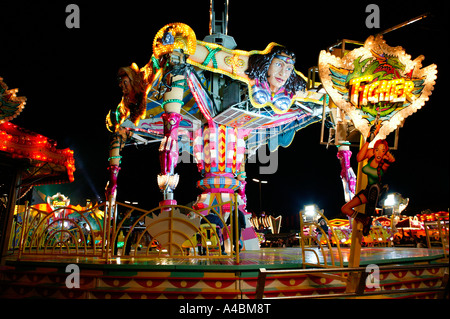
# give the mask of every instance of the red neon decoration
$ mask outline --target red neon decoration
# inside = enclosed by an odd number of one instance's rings
[[[65,149],[56,149],[57,142],[41,135],[19,127],[9,122],[5,122],[0,125],[0,151],[9,153],[12,158],[28,158],[42,163],[35,163],[38,166],[43,163],[48,163],[64,167],[66,168],[68,181],[72,182],[74,178],[75,165],[73,155],[73,151],[67,148]],[[58,182],[64,182],[62,179]]]

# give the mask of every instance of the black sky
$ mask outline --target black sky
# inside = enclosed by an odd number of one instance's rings
[[[147,63],[151,55],[153,37],[160,28],[169,22],[182,22],[192,26],[199,40],[208,34],[209,14],[209,1],[122,1],[120,6],[116,2],[90,1],[3,1],[0,5],[0,75],[11,88],[19,88],[19,95],[28,97],[24,112],[12,122],[57,141],[60,148],[68,147],[74,150],[76,163],[75,183],[41,188],[50,193],[60,192],[71,197],[74,203],[97,197],[104,199],[104,189],[107,178],[107,166],[109,135],[104,122],[108,110],[120,102],[121,94],[116,81],[117,68],[136,62],[140,67]],[[319,52],[343,38],[363,41],[369,36],[426,12],[432,14],[426,19],[385,35],[385,39],[390,46],[403,46],[413,58],[424,54],[423,66],[435,63],[438,68],[437,84],[429,102],[415,114],[409,117],[400,131],[399,148],[394,154],[397,161],[386,174],[385,179],[391,190],[411,199],[407,213],[414,214],[426,209],[445,210],[449,208],[448,83],[446,78],[448,49],[448,1],[377,1],[380,11],[380,29],[368,29],[365,24],[367,1],[353,1],[344,3],[283,1],[264,2],[230,0],[229,34],[235,38],[239,49],[247,50],[264,49],[269,42],[278,42],[297,53],[296,69],[306,74],[309,67],[316,65]],[[271,175],[260,175],[258,164],[247,164],[249,210],[259,210],[258,185],[250,180],[257,177],[268,181],[262,188],[262,200],[264,209],[275,214],[294,215],[307,204],[316,203],[329,217],[336,216],[344,202],[335,147],[320,145],[320,123],[316,123],[298,132],[290,147],[278,149],[278,171]],[[145,208],[153,208],[162,198],[156,183],[156,176],[159,172],[157,143],[142,147],[125,148],[119,178],[118,199],[137,201]],[[181,205],[193,201],[199,193],[194,184],[200,177],[194,164],[181,163],[176,169],[181,178],[175,196]],[[65,24],[67,6],[75,2],[80,8],[80,29],[68,29]],[[353,167],[356,171],[356,160],[352,158]],[[352,148],[355,157],[357,150]]]

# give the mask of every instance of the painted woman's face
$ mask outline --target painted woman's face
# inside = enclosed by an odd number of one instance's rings
[[[383,157],[387,152],[386,146],[384,144],[380,144],[375,148],[374,149],[374,155],[377,162],[381,161],[381,160]]]
[[[131,81],[130,80],[128,76],[122,76],[119,83],[119,86],[122,90],[123,95],[129,95],[132,91]]]
[[[281,52],[281,58],[274,57],[269,67],[267,75],[268,75],[268,82],[270,86],[272,93],[276,93],[286,82],[290,76],[294,69],[294,65],[287,62],[291,59],[288,56]],[[287,57],[289,59],[284,60],[283,57]]]

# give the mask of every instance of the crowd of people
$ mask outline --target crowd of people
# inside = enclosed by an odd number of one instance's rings
[[[393,245],[396,246],[406,246],[420,248],[427,248],[427,242],[426,237],[420,235],[416,236],[417,235],[405,236],[401,236],[395,235],[393,239]]]
[[[296,237],[295,233],[292,233],[285,237],[278,237],[268,238],[263,242],[261,243],[261,247],[269,248],[284,247],[282,248],[289,247],[298,247],[299,245],[299,241],[298,237]]]

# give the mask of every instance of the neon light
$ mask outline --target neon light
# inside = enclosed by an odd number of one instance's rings
[[[374,104],[380,102],[389,102],[393,103],[410,101],[411,102],[415,100],[412,90],[414,89],[414,82],[405,80],[404,78],[392,80],[386,80],[370,82],[373,80],[373,76],[366,76],[353,79],[349,82],[351,95],[350,102],[357,107],[368,105],[370,103]]]
[[[0,150],[10,153],[12,158],[25,158],[66,166],[68,178],[71,183],[74,179],[73,174],[75,170],[73,155],[73,151],[69,149],[56,149],[56,142],[41,135],[20,128],[9,122],[0,123]]]

